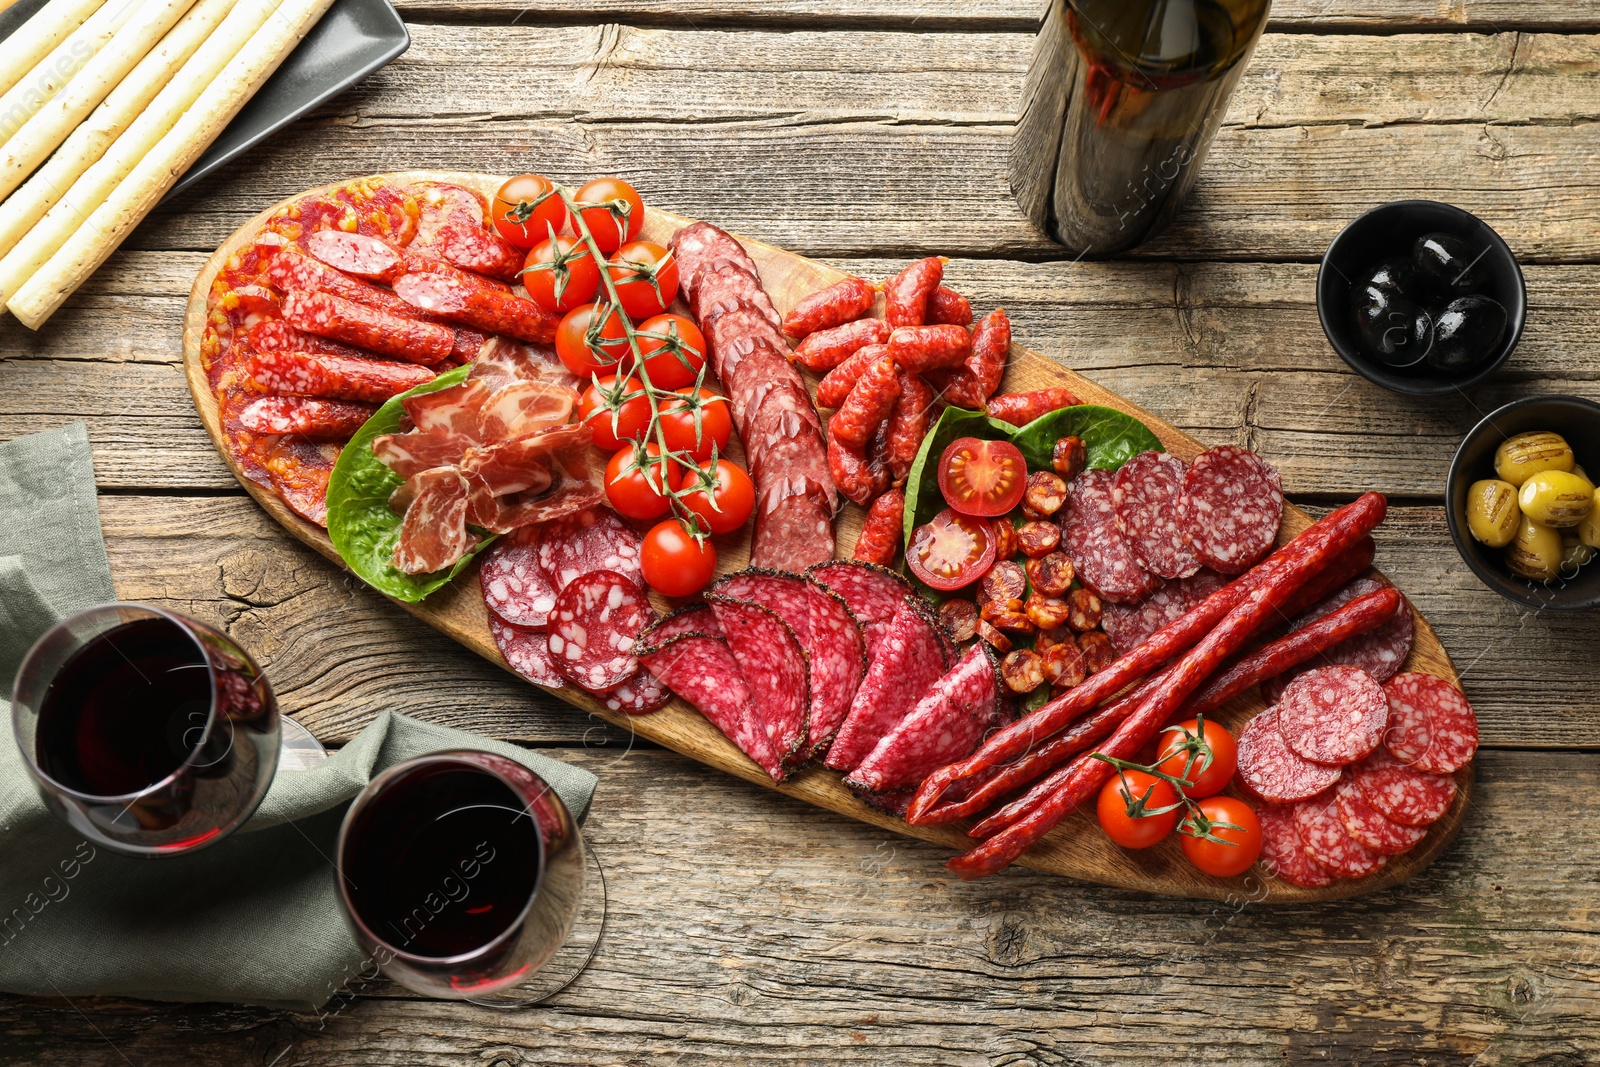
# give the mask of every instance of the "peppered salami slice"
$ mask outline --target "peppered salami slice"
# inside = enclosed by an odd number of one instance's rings
[[[1414,638],[1414,617],[1410,603],[1402,598],[1401,608],[1392,620],[1377,629],[1347,640],[1322,653],[1302,667],[1262,684],[1263,696],[1270,702],[1276,702],[1289,682],[1306,671],[1321,666],[1343,664],[1364,669],[1380,684],[1387,682],[1398,672],[1410,653]],[[1315,622],[1355,599],[1389,587],[1389,583],[1375,578],[1356,578],[1290,622],[1289,632],[1295,632]]]
[[[852,701],[849,712],[827,754],[826,765],[840,771],[853,771],[913,708],[938,678],[945,674],[950,665],[948,642],[940,627],[918,604],[920,598],[910,596],[903,598],[867,668],[866,674]]]
[[[645,715],[660,709],[671,699],[671,691],[647,669],[641,665],[637,670],[603,698],[603,703],[613,711],[622,711],[630,715]]]
[[[629,577],[613,571],[597,570],[575,578],[562,589],[550,614],[548,647],[559,671],[567,678],[593,694],[601,694],[616,688],[639,668],[633,651],[637,638],[656,617],[642,588]]]
[[[1214,447],[1196,458],[1185,477],[1179,519],[1200,563],[1229,575],[1242,573],[1266,555],[1275,543],[1282,517],[1283,499],[1280,478],[1276,470],[1253,452],[1233,445]]]
[[[1340,768],[1316,763],[1301,757],[1286,745],[1279,728],[1278,709],[1270,708],[1251,719],[1237,737],[1237,766],[1239,778],[1246,787],[1262,799],[1282,803],[1298,801],[1317,795],[1337,782],[1341,773]]]
[[[479,577],[486,605],[494,616],[519,626],[541,628],[546,626],[558,592],[538,564],[539,528],[530,527],[517,530],[496,542],[483,556],[479,571]]]
[[[1456,783],[1452,777],[1424,772],[1401,762],[1382,748],[1352,768],[1351,774],[1364,799],[1388,819],[1405,826],[1426,827],[1439,818],[1448,810],[1455,797]]]
[[[1408,851],[1426,836],[1427,828],[1407,826],[1391,821],[1366,801],[1352,777],[1347,776],[1340,784],[1335,793],[1338,814],[1348,834],[1362,845],[1381,855],[1395,855]]]
[[[1166,583],[1140,604],[1106,604],[1102,615],[1101,627],[1110,639],[1118,654],[1125,654],[1171,623],[1182,617],[1194,606],[1178,583]]]
[[[1392,755],[1422,771],[1437,774],[1449,774],[1471,762],[1478,744],[1478,725],[1474,711],[1461,691],[1444,680],[1428,674],[1414,672],[1395,676],[1384,688],[1390,715],[1390,727],[1383,741]]]
[[[678,609],[659,619],[645,630],[639,637],[639,646],[660,647],[679,635],[692,634],[721,638],[721,629],[709,605],[702,603],[694,603]]]
[[[597,570],[614,571],[630,578],[642,589],[644,584],[640,559],[641,537],[609,509],[589,509],[548,522],[542,529],[538,549],[538,564],[558,591],[579,576]]]
[[[1144,569],[1117,528],[1113,492],[1116,475],[1107,470],[1088,470],[1079,475],[1069,486],[1066,505],[1058,515],[1062,528],[1062,546],[1074,563],[1079,581],[1111,603],[1139,603],[1159,587],[1161,580]]]
[[[1301,839],[1304,850],[1311,859],[1334,875],[1345,878],[1359,878],[1380,869],[1386,863],[1386,857],[1369,849],[1349,835],[1339,814],[1335,795],[1331,792],[1296,804],[1293,814],[1294,825]]]
[[[1321,764],[1344,765],[1360,760],[1379,746],[1389,721],[1389,704],[1381,687],[1364,671],[1355,667],[1337,666],[1314,669],[1300,676],[1286,688],[1278,706],[1278,726],[1288,748],[1300,755]]]
[[[1333,875],[1316,863],[1306,852],[1293,820],[1293,805],[1260,804],[1255,810],[1262,832],[1262,850],[1260,862],[1272,875],[1295,886],[1313,888],[1329,885],[1334,881]]]
[[[1170,579],[1186,578],[1196,573],[1201,566],[1179,520],[1179,509],[1187,467],[1181,459],[1164,452],[1149,451],[1135,457],[1120,468],[1114,481],[1113,496],[1117,528],[1142,566],[1153,574]]]
[[[792,628],[771,610],[753,602],[711,594],[707,599],[753,696],[755,710],[775,753],[785,766],[795,766],[804,760],[810,705],[806,655]]]
[[[547,633],[542,630],[514,625],[491,613],[489,620],[490,630],[503,657],[514,672],[530,681],[550,689],[563,688],[565,681],[548,650]]]
[[[814,565],[807,570],[807,577],[842,598],[861,626],[865,640],[868,662],[875,658],[891,624],[907,596],[914,595],[909,583],[897,573],[881,566],[854,560],[835,560]]]
[[[788,773],[772,747],[764,726],[757,718],[752,694],[736,661],[723,638],[694,633],[682,633],[654,647],[641,649],[640,659],[652,675],[699,710],[727,738],[775,781],[782,781]]]

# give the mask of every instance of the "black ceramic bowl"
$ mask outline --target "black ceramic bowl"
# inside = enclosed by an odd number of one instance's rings
[[[1317,280],[1317,305],[1321,323],[1333,348],[1355,370],[1369,380],[1392,391],[1415,396],[1443,395],[1481,383],[1504,364],[1520,339],[1526,315],[1526,293],[1522,273],[1508,246],[1492,228],[1467,211],[1436,201],[1408,200],[1381,205],[1356,218],[1333,240],[1324,256]],[[1509,320],[1499,348],[1489,358],[1466,373],[1454,376],[1425,366],[1396,370],[1365,354],[1357,336],[1352,306],[1353,287],[1358,278],[1387,258],[1407,255],[1417,237],[1434,232],[1449,233],[1487,250],[1481,262],[1488,268],[1488,281],[1479,292],[1504,306]]]
[[[1447,482],[1447,519],[1453,540],[1464,561],[1485,584],[1513,601],[1536,608],[1579,610],[1600,608],[1600,558],[1596,558],[1571,577],[1560,577],[1544,585],[1511,574],[1503,561],[1503,549],[1493,549],[1475,540],[1468,531],[1464,510],[1468,489],[1477,480],[1494,477],[1494,451],[1507,438],[1526,431],[1545,430],[1561,434],[1573,448],[1578,464],[1592,477],[1600,473],[1600,403],[1573,396],[1556,395],[1525,398],[1506,405],[1483,419],[1463,440],[1452,461]]]

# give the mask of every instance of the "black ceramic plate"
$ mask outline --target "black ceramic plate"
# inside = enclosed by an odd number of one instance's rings
[[[335,0],[331,8],[209,148],[168,193],[169,198],[302,115],[354,85],[404,52],[409,45],[409,36],[403,21],[387,0]],[[45,4],[46,0],[21,0],[0,13],[0,40],[10,35]]]

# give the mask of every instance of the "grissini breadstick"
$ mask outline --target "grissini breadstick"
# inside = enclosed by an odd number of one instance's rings
[[[0,97],[0,137],[8,138],[60,90],[83,65],[102,49],[138,9],[139,0],[109,0],[30,69]]]
[[[144,0],[136,12],[107,45],[78,69],[64,89],[53,97],[0,147],[0,196],[8,196],[43,162],[156,45],[173,28],[195,0]]]
[[[74,131],[41,168],[0,204],[0,257],[6,255],[139,115],[207,39],[235,4],[235,0],[199,0],[189,12]]]
[[[278,7],[281,0],[239,0],[217,28],[171,80],[92,165],[88,166],[51,208],[20,237],[0,261],[0,300],[7,300],[53,256],[184,115],[191,106],[264,25]]]
[[[52,0],[0,44],[0,93],[8,90],[101,6],[105,0]]]
[[[218,75],[173,128],[56,253],[6,304],[16,317],[31,329],[38,329],[70,294],[100,265],[202,153],[331,5],[332,0],[286,0],[225,69]]]

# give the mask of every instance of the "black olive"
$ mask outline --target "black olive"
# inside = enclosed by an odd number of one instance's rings
[[[1415,365],[1428,355],[1433,339],[1433,324],[1428,314],[1404,295],[1375,284],[1368,284],[1357,288],[1353,296],[1356,331],[1367,353],[1390,367],[1401,368]]]
[[[1395,258],[1383,262],[1356,282],[1356,292],[1367,286],[1374,286],[1393,295],[1412,296],[1418,288],[1415,268],[1407,259]]]
[[[1477,247],[1463,239],[1446,233],[1430,233],[1418,238],[1414,245],[1412,259],[1421,281],[1439,295],[1446,298],[1481,291],[1489,281],[1488,259],[1489,249],[1487,245]]]
[[[1434,343],[1428,355],[1428,364],[1438,370],[1455,373],[1468,370],[1481,363],[1497,350],[1508,324],[1508,314],[1498,302],[1479,294],[1455,299],[1437,316]]]

